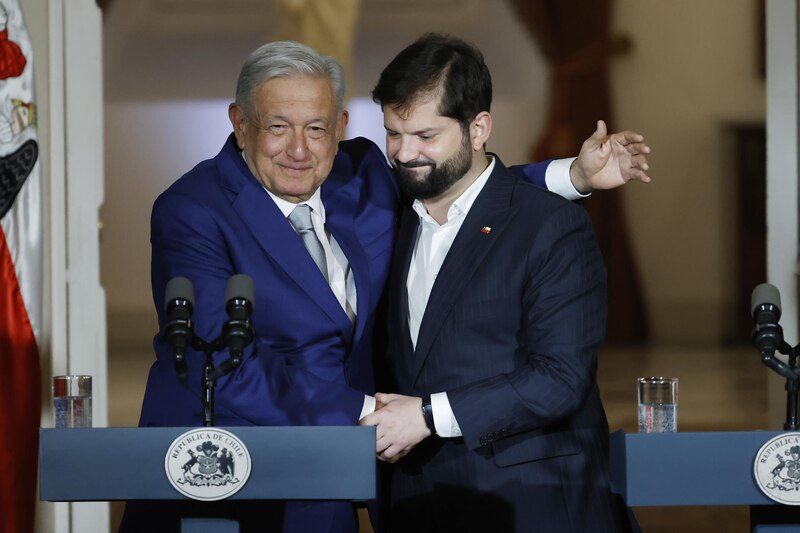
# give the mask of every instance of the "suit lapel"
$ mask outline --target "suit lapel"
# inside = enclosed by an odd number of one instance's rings
[[[363,248],[357,239],[354,224],[354,216],[358,200],[358,191],[356,187],[347,186],[342,177],[337,174],[333,174],[327,178],[322,187],[322,200],[325,206],[326,216],[326,226],[346,256],[355,280],[357,305],[356,314],[355,329],[352,342],[356,343],[362,338],[371,300],[369,263]]]
[[[497,158],[493,171],[483,189],[473,204],[446,257],[432,289],[421,324],[414,356],[414,366],[412,375],[416,381],[433,343],[446,318],[480,265],[488,256],[494,244],[502,235],[517,209],[511,205],[512,195],[516,180],[508,174]]]
[[[419,227],[419,217],[414,210],[407,206],[402,213],[395,251],[393,259],[390,291],[389,312],[394,317],[389,323],[398,328],[397,334],[403,354],[411,355],[414,351],[408,320],[408,303],[407,280]]]
[[[299,237],[259,182],[253,177],[240,153],[230,141],[221,155],[220,166],[222,173],[223,186],[231,193],[232,205],[258,243],[270,257],[336,324],[344,337],[349,340],[352,334],[352,329],[350,321]],[[257,277],[254,282],[259,283]]]

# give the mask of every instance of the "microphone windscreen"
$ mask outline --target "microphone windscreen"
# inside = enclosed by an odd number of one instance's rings
[[[776,287],[768,283],[762,283],[753,289],[751,299],[751,310],[755,313],[759,307],[765,304],[771,304],[777,307],[778,313],[782,312],[780,298],[780,293]]]
[[[170,279],[165,288],[165,308],[168,304],[176,299],[185,299],[194,307],[194,291],[193,286],[190,280],[184,277],[176,277],[171,279]]]
[[[229,278],[226,289],[226,302],[236,298],[239,299],[244,299],[250,302],[251,306],[255,307],[254,294],[254,283],[251,277],[244,274],[236,274]]]

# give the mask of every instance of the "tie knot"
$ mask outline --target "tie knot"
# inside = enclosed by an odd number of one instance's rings
[[[301,204],[296,206],[290,214],[288,218],[293,227],[299,232],[313,229],[311,218],[311,209],[309,205],[305,204]]]

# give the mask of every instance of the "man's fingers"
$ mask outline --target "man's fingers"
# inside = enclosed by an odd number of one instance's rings
[[[376,439],[376,454],[381,455],[392,443],[387,439],[382,436]]]
[[[623,146],[626,151],[631,155],[649,154],[651,151],[650,147],[644,142],[633,142],[635,143],[630,143]]]
[[[390,403],[393,399],[395,399],[397,395],[393,394],[381,393],[380,392],[375,394],[375,398],[377,402],[384,404]]]
[[[636,180],[641,182],[648,183],[652,181],[651,177],[645,173],[646,169],[642,170],[638,169],[633,169],[628,177],[628,179]]]
[[[379,417],[375,415],[378,411],[369,414],[363,417],[359,420],[359,426],[377,426]]]
[[[382,453],[378,453],[377,455],[379,459],[385,462],[392,463],[396,463],[400,459],[406,456],[413,448],[413,446],[408,447],[404,448],[400,448],[396,446],[392,446],[383,451]]]
[[[646,170],[649,168],[646,155],[642,154],[637,154],[635,155],[631,154],[629,159],[630,163],[630,167],[636,169],[636,168]]]
[[[619,144],[623,146],[627,146],[633,143],[642,143],[643,145],[644,138],[642,135],[635,132],[629,131],[623,131],[613,135],[614,140]]]
[[[397,457],[399,449],[395,446],[391,445],[386,447],[378,452],[378,457],[382,460],[388,462],[395,462],[400,457]]]
[[[607,128],[606,123],[602,120],[598,120],[595,132],[592,136],[602,141],[607,135]]]

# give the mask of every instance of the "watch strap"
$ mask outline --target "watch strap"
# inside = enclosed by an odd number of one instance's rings
[[[422,401],[422,412],[424,420],[426,425],[433,435],[436,435],[436,431],[433,414],[430,396],[425,396]]]

